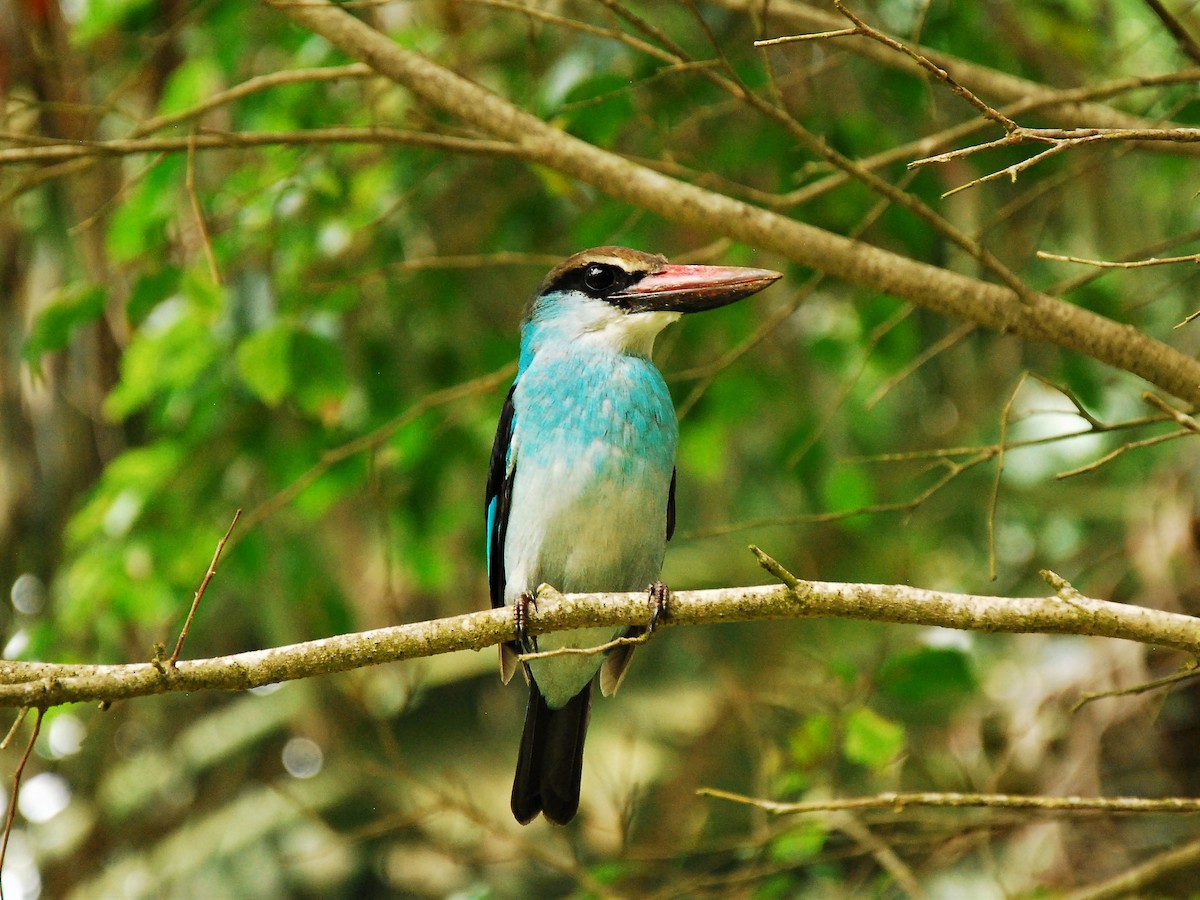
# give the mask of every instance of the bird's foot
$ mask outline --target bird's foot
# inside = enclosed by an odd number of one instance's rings
[[[670,591],[666,584],[660,581],[655,581],[648,589],[648,597],[652,607],[651,619],[647,629],[648,634],[654,632],[669,614]]]
[[[515,642],[522,652],[537,652],[537,636],[530,637],[527,632],[530,605],[537,610],[536,595],[528,591],[524,591],[517,595],[513,602],[513,617],[515,637]]]

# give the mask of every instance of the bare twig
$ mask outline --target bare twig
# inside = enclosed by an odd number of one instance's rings
[[[213,557],[200,585],[194,596],[188,615],[179,635],[174,649],[168,662],[169,668],[175,668],[191,625],[201,600],[209,584],[216,572],[216,567],[222,552],[242,513],[240,507],[236,512],[230,525],[225,534],[217,544]]]
[[[866,797],[796,802],[781,802],[758,798],[713,788],[699,788],[696,794],[752,806],[774,815],[785,815],[871,809],[901,811],[907,807],[1021,809],[1060,812],[1163,813],[1200,813],[1200,799],[1192,798],[1091,797],[1069,796],[1062,797],[984,793],[939,792],[890,792]]]
[[[1036,107],[1060,123],[1085,127],[1135,128],[1151,126],[1148,120],[1096,101],[1151,83],[1177,83],[1197,80],[1196,68],[1159,76],[1141,76],[1112,83],[1113,93],[1097,92],[1093,86],[1064,91],[928,47],[910,44],[913,50],[989,97],[1019,107],[1005,109],[1008,116]],[[822,31],[840,29],[843,23],[841,16],[818,6],[789,0],[772,0],[767,5],[760,0],[715,0],[725,8],[763,16],[770,22],[778,22],[794,30]],[[925,71],[911,58],[874,41],[846,41],[839,46],[882,65],[915,75]],[[1170,152],[1200,153],[1200,146],[1185,144],[1171,148]],[[1150,150],[1163,146],[1149,143]]]
[[[985,117],[999,124],[1009,133],[1019,129],[1020,125],[981,100],[971,91],[959,83],[943,68],[921,53],[867,25],[863,20],[847,9],[842,0],[834,0],[834,5],[838,11],[855,25],[857,31],[893,50],[904,54],[916,62],[921,68],[935,76]]]
[[[301,476],[248,513],[244,531],[252,528],[294,499],[334,465],[359,453],[377,448],[402,428],[432,409],[473,395],[486,393],[511,378],[517,366],[511,363],[493,372],[427,395],[396,417],[367,434],[326,452]]]
[[[785,568],[776,560],[767,554],[755,545],[751,544],[749,548],[763,568],[778,579],[796,594],[798,599],[808,592],[807,584],[799,579]]]
[[[1137,695],[1168,687],[1200,677],[1200,670],[1193,660],[1185,668],[1170,675],[1129,687],[1097,692],[1083,692],[1070,709],[1072,713],[1077,711],[1084,706],[1096,700],[1117,697]]]
[[[222,281],[211,239],[195,183],[195,142],[196,134],[194,129],[189,137],[189,142],[187,151],[186,186],[195,222],[213,283],[219,287]]]
[[[10,729],[2,741],[0,741],[0,750],[6,750],[18,732],[29,711],[30,707],[22,707],[18,713]]]
[[[1196,436],[1191,430],[1180,430],[1124,444],[1107,453],[1090,463],[1055,474],[1056,479],[1063,480],[1092,472],[1111,462],[1130,451],[1156,445],[1183,437]]]
[[[224,150],[274,145],[295,146],[347,143],[371,143],[415,146],[452,152],[477,153],[493,156],[526,156],[520,147],[511,143],[418,131],[373,126],[366,128],[348,127],[279,132],[202,132],[191,137],[171,138],[137,138],[61,143],[40,146],[0,149],[0,166],[19,164],[57,162],[95,156],[123,156],[148,153],[175,153],[193,150]]]
[[[1043,251],[1037,251],[1036,256],[1042,259],[1082,264],[1099,268],[1116,269],[1132,269],[1183,263],[1200,263],[1200,254],[1161,258],[1154,257],[1145,259],[1126,261],[1117,261],[1097,260],[1071,256],[1055,254]]]
[[[1064,896],[1064,900],[1114,900],[1143,895],[1142,890],[1161,878],[1174,872],[1194,867],[1200,859],[1200,838],[1177,848],[1169,850],[1155,856],[1143,863],[1101,882],[1082,888]]]
[[[1177,17],[1159,0],[1144,0],[1175,40],[1181,51],[1194,62],[1200,63],[1200,46]]]
[[[753,41],[754,48],[761,48],[781,45],[789,43],[820,40],[856,35],[864,33],[860,28],[854,27],[821,32],[782,36],[774,38]]]
[[[40,732],[41,725],[45,709],[38,708],[32,732],[24,752],[14,773],[13,780],[5,822],[2,840],[0,840],[0,874],[2,874],[20,793],[20,784],[28,761]],[[0,880],[0,900],[3,900],[2,880]]]
[[[1200,425],[1195,418],[1184,411],[1174,407],[1152,392],[1146,391],[1142,393],[1143,401],[1155,407],[1172,419],[1183,428],[1194,433],[1200,433]]]

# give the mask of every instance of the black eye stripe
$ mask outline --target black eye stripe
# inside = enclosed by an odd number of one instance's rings
[[[577,291],[597,299],[606,299],[610,295],[627,287],[645,274],[644,272],[628,272],[616,265],[602,262],[590,262],[565,272],[543,290],[545,294],[555,291]]]

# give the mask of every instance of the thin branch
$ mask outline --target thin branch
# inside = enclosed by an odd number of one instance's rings
[[[458,153],[475,153],[494,156],[526,157],[520,147],[513,143],[401,129],[371,126],[364,128],[349,127],[277,132],[249,132],[199,133],[192,137],[168,138],[138,138],[62,143],[31,147],[0,149],[0,166],[31,163],[58,162],[93,156],[125,156],[134,154],[188,152],[192,150],[226,150],[264,146],[300,146],[347,143],[382,144],[412,146]]]
[[[1095,101],[1113,95],[1095,92],[1089,87],[1063,91],[922,45],[912,45],[912,49],[941,68],[953,72],[960,81],[972,85],[976,91],[1006,104],[1029,104],[1016,110],[1009,108],[1005,112],[1010,116],[1033,105],[1065,125],[1130,129],[1147,127],[1153,124],[1146,119]],[[747,14],[761,14],[769,21],[778,22],[793,30],[819,31],[840,29],[844,23],[841,16],[809,4],[786,0],[716,0],[721,6]],[[921,75],[924,71],[914,60],[876,42],[864,41],[846,41],[838,46],[882,65],[914,75]],[[1198,76],[1196,68],[1177,73],[1169,73],[1165,76],[1137,76],[1136,81],[1144,77],[1148,82],[1173,83],[1180,75],[1182,81],[1195,81]],[[1200,146],[1184,144],[1170,147],[1172,153],[1200,154]],[[1132,89],[1138,85],[1119,86],[1114,81],[1114,94]]]
[[[2,840],[0,840],[0,874],[2,874],[20,793],[20,785],[26,766],[39,735],[45,709],[38,707],[31,735],[24,752],[14,773],[12,787],[5,822]],[[0,881],[0,900],[3,900],[2,881]]]
[[[902,367],[887,379],[864,401],[863,408],[869,411],[886,397],[891,390],[911,376],[920,368],[940,354],[951,348],[977,330],[978,326],[972,322],[966,322],[957,326],[941,338],[927,345]]]
[[[819,617],[834,617],[990,632],[1076,634],[1125,639],[1195,654],[1200,653],[1200,618],[1074,595],[1069,603],[1058,593],[1048,597],[1016,598],[966,595],[907,586],[797,581],[797,587],[764,586],[673,592],[670,615],[661,626]],[[201,660],[181,660],[174,669],[152,663],[90,666],[11,661],[0,663],[0,707],[46,707],[63,703],[109,701],[170,692],[209,690],[242,690],[274,683],[461,650],[478,650],[515,638],[511,609],[498,608],[447,618],[325,638],[298,644]],[[562,595],[548,587],[539,593],[539,605],[530,611],[527,629],[533,635],[581,628],[647,625],[646,592]]]
[[[1126,261],[1116,261],[1098,260],[1055,254],[1043,251],[1037,251],[1036,258],[1081,264],[1099,268],[1114,269],[1132,269],[1183,263],[1200,263],[1200,254],[1162,258],[1153,257],[1145,259]]]
[[[943,68],[921,53],[867,25],[863,20],[846,8],[842,0],[834,0],[834,6],[839,12],[853,23],[859,32],[893,50],[904,54],[916,62],[921,68],[930,73],[987,118],[1001,125],[1008,133],[1020,128],[1016,122],[999,112],[981,100],[971,91],[959,83]]]
[[[1130,451],[1156,445],[1183,437],[1195,436],[1195,432],[1185,429],[1128,443],[1118,447],[1090,463],[1072,469],[1057,473],[1054,478],[1062,480],[1093,472]]]
[[[1195,418],[1187,413],[1172,406],[1152,392],[1146,391],[1142,394],[1143,401],[1155,407],[1175,421],[1181,427],[1194,433],[1200,433],[1200,425]]]
[[[1177,848],[1171,849],[1155,856],[1143,863],[1101,882],[1082,888],[1064,896],[1064,900],[1113,900],[1143,895],[1142,890],[1161,878],[1174,872],[1194,867],[1200,860],[1200,838]]]
[[[768,102],[749,89],[738,77],[735,69],[722,58],[725,76],[708,69],[702,70],[701,74],[752,109],[783,127],[808,151],[923,221],[990,271],[1023,302],[1032,303],[1033,295],[1029,288],[987,248],[966,234],[915,195],[888,181],[836,150],[823,138],[814,134],[784,107]],[[604,5],[645,33],[664,44],[680,62],[688,61],[684,51],[664,32],[633,13],[616,0],[598,0]]]
[[[999,451],[996,447],[980,448],[976,454],[960,462],[944,456],[936,458],[946,472],[932,484],[908,500],[880,503],[843,510],[759,519],[692,531],[685,535],[688,539],[717,537],[758,528],[830,523],[859,516],[886,513],[910,513],[925,503],[956,478],[977,466],[994,458]]]
[[[1075,703],[1071,706],[1070,712],[1074,713],[1084,706],[1096,700],[1137,695],[1154,691],[1164,687],[1169,687],[1200,677],[1200,668],[1196,667],[1195,661],[1191,661],[1184,669],[1163,677],[1129,687],[1097,692],[1083,692]]]
[[[248,513],[243,531],[249,530],[289,503],[335,464],[353,456],[379,447],[401,429],[430,410],[443,405],[456,402],[472,395],[487,393],[512,377],[516,365],[511,363],[491,373],[427,395],[399,415],[367,434],[327,451],[301,476]]]
[[[862,30],[856,27],[828,31],[782,36],[768,39],[756,40],[752,43],[755,48],[762,48],[798,42],[821,40],[863,34]]]
[[[998,447],[992,489],[989,496],[987,520],[988,570],[989,580],[996,581],[997,575],[996,518],[1008,443],[1007,434],[1013,406],[1029,372],[1023,372],[1016,386],[1005,403],[1001,411]]]
[[[240,507],[235,513],[232,521],[224,536],[218,542],[213,557],[200,585],[194,596],[188,615],[179,635],[178,639],[168,663],[169,668],[175,668],[187,636],[200,602],[209,584],[216,572],[216,566],[228,540],[242,513]]]
[[[1162,813],[1200,813],[1200,799],[1177,797],[1173,798],[1046,796],[985,793],[937,792],[889,792],[867,797],[796,802],[782,802],[763,799],[713,788],[701,788],[696,791],[697,795],[753,806],[773,815],[786,815],[870,809],[879,809],[899,812],[908,807],[1016,809],[1061,812]]]
[[[223,283],[218,266],[209,231],[195,183],[195,170],[196,134],[194,130],[189,136],[185,183],[196,225],[214,286],[220,287]]]
[[[1150,8],[1174,39],[1183,53],[1194,62],[1200,63],[1200,46],[1177,17],[1165,7],[1161,0],[1143,0]]]
[[[1161,142],[1190,143],[1200,142],[1200,128],[1175,127],[1171,128],[1116,129],[1086,128],[1067,130],[1052,128],[1028,128],[1016,126],[1002,138],[917,159],[907,163],[910,168],[946,163],[989,150],[1032,143],[1049,144],[1047,148],[1019,162],[972,180],[945,192],[942,196],[947,197],[965,190],[1006,177],[1015,184],[1019,174],[1046,159],[1079,146],[1106,141]]]
[[[23,707],[16,716],[13,723],[9,731],[0,743],[0,750],[6,750],[18,732],[21,725],[24,721],[29,711],[29,707]]]

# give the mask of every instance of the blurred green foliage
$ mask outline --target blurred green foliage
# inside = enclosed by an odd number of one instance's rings
[[[187,656],[211,656],[484,607],[482,488],[503,385],[425,407],[428,396],[513,363],[523,304],[555,260],[585,247],[615,242],[684,258],[778,267],[789,278],[754,300],[675,326],[655,354],[682,410],[677,532],[663,577],[681,589],[766,581],[744,546],[753,540],[803,578],[894,583],[1002,595],[1046,592],[1037,570],[1051,567],[1088,594],[1190,611],[1199,597],[1190,439],[1128,452],[1085,476],[1055,479],[1128,442],[1166,433],[1164,423],[1051,441],[1087,427],[1069,398],[1109,425],[1148,415],[1137,379],[1051,347],[958,328],[959,324],[671,223],[518,159],[375,143],[306,141],[306,130],[372,126],[453,131],[455,125],[379,77],[344,77],[261,88],[154,136],[275,131],[295,137],[277,145],[106,156],[42,182],[33,167],[0,168],[0,293],[13,308],[0,358],[0,580],[15,602],[3,615],[10,657],[97,662],[143,660],[174,638],[215,546],[238,508],[245,510],[187,641]],[[46,896],[479,896],[588,895],[894,897],[907,890],[862,829],[878,837],[932,896],[996,896],[1097,879],[1194,833],[1160,818],[1088,820],[883,813],[786,819],[693,794],[707,785],[785,801],[910,789],[1173,793],[1195,786],[1193,693],[1177,692],[1167,728],[1134,700],[1069,712],[1077,693],[1171,671],[1177,657],[1097,642],[969,635],[846,622],[802,621],[668,631],[643,650],[621,697],[595,707],[580,824],[562,832],[509,822],[506,804],[524,691],[498,685],[490,652],[384,667],[242,697],[186,695],[50,713],[36,766],[69,787],[70,803],[45,822],[23,807],[6,878]],[[938,85],[852,53],[845,38],[754,50],[752,41],[790,28],[722,4],[629,4],[648,27],[589,3],[554,4],[555,13],[592,24],[590,33],[498,6],[437,0],[357,9],[395,39],[500,92],[571,134],[736,197],[778,197],[832,174],[788,134],[704,77],[719,53],[741,80],[845,155],[862,159],[967,120],[972,111]],[[349,61],[268,6],[232,0],[90,0],[34,22],[35,2],[19,0],[12,15],[62,56],[19,55],[29,37],[0,18],[0,51],[11,51],[4,131],[54,141],[124,137],[152,117],[182,113],[253,77]],[[880,168],[1042,290],[1081,273],[1034,257],[1036,249],[1105,259],[1183,253],[1197,228],[1192,157],[1118,147],[1070,152],[1008,180],[942,199],[944,191],[1024,157],[1024,148],[906,174],[903,161]],[[893,33],[1056,88],[1169,71],[1183,64],[1168,34],[1138,0],[1097,4],[860,3],[857,11]],[[957,271],[988,277],[930,227],[852,183],[782,209],[806,221]],[[1192,268],[1113,272],[1074,287],[1067,299],[1195,352]],[[1194,84],[1117,95],[1114,107],[1155,118],[1195,119]],[[673,67],[595,28],[678,45],[700,65]],[[314,778],[288,768],[301,737],[324,754]],[[1005,428],[1011,442],[1000,476],[992,447]]]

